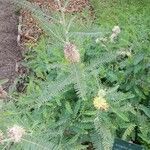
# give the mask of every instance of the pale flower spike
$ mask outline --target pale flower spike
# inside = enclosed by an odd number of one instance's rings
[[[76,45],[73,44],[69,42],[65,44],[64,49],[64,54],[66,59],[71,63],[76,63],[80,62],[80,55],[77,49]]]
[[[25,132],[24,128],[21,127],[17,125],[14,125],[14,126],[8,129],[8,133],[7,133],[9,138],[14,142],[16,143],[21,141],[21,139],[25,133]]]

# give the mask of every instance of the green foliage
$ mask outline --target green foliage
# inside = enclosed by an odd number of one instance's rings
[[[134,14],[135,9],[141,9],[137,6],[130,5],[133,11],[133,14],[130,21],[125,24],[121,18],[127,16],[128,11],[123,15],[124,12],[118,12],[125,4],[129,7],[130,2],[107,2],[94,0],[94,6],[96,18],[95,22],[83,13],[74,15],[67,14],[62,11],[53,13],[51,11],[51,16],[37,6],[34,6],[28,2],[23,0],[17,0],[18,4],[32,12],[39,22],[42,28],[47,35],[42,37],[37,44],[37,46],[33,47],[26,52],[24,65],[29,69],[29,73],[25,79],[25,89],[21,94],[15,91],[11,101],[4,105],[0,110],[0,127],[7,140],[7,128],[17,124],[25,128],[27,134],[22,137],[21,143],[12,143],[11,140],[0,146],[0,148],[23,149],[27,149],[36,150],[41,149],[48,150],[78,150],[87,149],[92,142],[92,147],[98,150],[107,150],[111,149],[115,136],[128,141],[132,141],[136,143],[144,145],[145,149],[149,149],[150,145],[149,141],[150,137],[149,126],[150,128],[149,93],[149,52],[148,48],[149,34],[148,23],[147,19],[143,19],[147,9],[142,12],[141,16]],[[76,45],[80,55],[80,62],[76,62],[72,63],[68,61],[64,55],[64,46],[68,41]],[[110,26],[115,25],[119,23],[122,29],[120,35],[113,44],[108,38],[111,33]],[[98,105],[93,103],[95,97],[102,98]],[[100,14],[102,6],[109,9]],[[100,102],[106,102],[109,108],[105,108]],[[96,42],[99,38],[106,38],[108,40]],[[106,15],[111,8],[112,16]],[[143,23],[141,28],[138,24],[139,20]],[[109,18],[104,19],[103,16],[108,16]],[[113,5],[114,10],[109,6]],[[100,106],[99,110],[97,106]]]
[[[101,29],[103,27],[107,28],[107,32],[113,25],[119,25],[122,29],[120,36],[114,44],[110,45],[106,45],[108,49],[114,49],[118,48],[121,49],[125,49],[130,52],[128,58],[122,59],[115,63],[112,67],[105,70],[105,77],[109,85],[118,84],[120,90],[126,92],[130,92],[136,96],[132,99],[130,101],[135,107],[138,112],[137,117],[132,119],[131,123],[126,129],[124,133],[123,138],[127,140],[133,140],[133,136],[135,138],[134,142],[139,143],[145,143],[146,146],[145,149],[150,149],[149,141],[145,139],[150,139],[149,135],[150,135],[149,131],[146,129],[150,127],[149,120],[149,107],[150,103],[149,98],[150,90],[150,80],[149,76],[150,72],[149,65],[150,61],[150,57],[149,52],[150,54],[149,43],[150,39],[149,32],[150,31],[149,27],[150,23],[148,20],[150,14],[148,5],[150,4],[148,0],[138,1],[133,0],[129,1],[122,1],[124,0],[114,2],[110,0],[106,1],[102,1],[100,2],[96,0],[92,0],[95,10],[96,18],[96,23],[100,25]],[[134,126],[136,125],[137,130],[135,132]],[[145,131],[141,130],[144,126]]]

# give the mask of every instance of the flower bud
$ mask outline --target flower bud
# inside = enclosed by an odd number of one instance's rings
[[[121,30],[119,26],[114,26],[112,30],[113,33],[118,34],[122,31]]]
[[[118,26],[114,26],[112,30],[112,33],[110,37],[110,41],[113,42],[114,42],[114,39],[117,38],[117,37],[121,31],[120,27]]]

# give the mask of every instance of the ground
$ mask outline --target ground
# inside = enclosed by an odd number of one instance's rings
[[[15,14],[15,9],[13,5],[9,2],[4,0],[0,0],[0,80],[3,79],[9,79],[9,83],[5,84],[4,88],[8,89],[9,85],[13,83],[15,78],[17,74],[16,67],[18,61],[20,61],[21,57],[21,52],[19,47],[18,46],[17,41],[18,29],[17,31],[18,18]]]

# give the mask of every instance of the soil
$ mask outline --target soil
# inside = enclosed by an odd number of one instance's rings
[[[17,30],[18,21],[18,17],[15,13],[15,9],[14,5],[9,2],[9,0],[0,0],[0,80],[3,79],[9,79],[9,80],[3,87],[3,88],[8,89],[9,86],[14,83],[15,78],[17,75],[16,67],[18,62],[21,60],[21,51],[17,43],[18,29]]]

